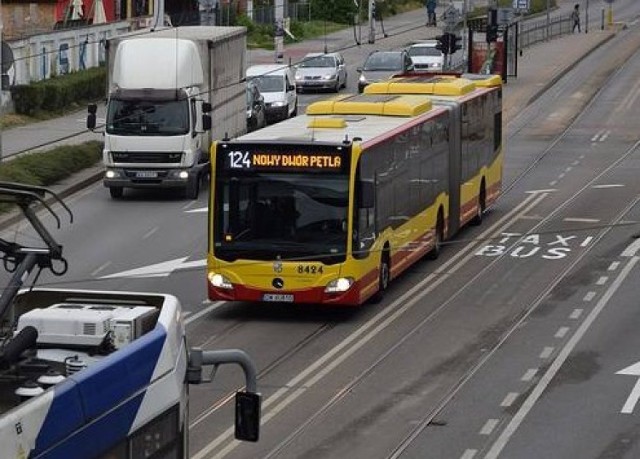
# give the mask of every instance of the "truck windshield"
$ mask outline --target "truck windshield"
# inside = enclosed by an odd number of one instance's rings
[[[154,100],[124,99],[110,98],[107,113],[106,132],[110,134],[119,135],[152,136],[164,136],[183,135],[189,133],[189,106],[188,99],[172,100]]]
[[[347,239],[348,176],[333,174],[311,176],[307,174],[273,173],[261,173],[240,177],[218,177],[216,187],[214,249],[215,256],[228,261],[239,259],[272,260],[276,259],[317,260],[330,264],[345,261]]]

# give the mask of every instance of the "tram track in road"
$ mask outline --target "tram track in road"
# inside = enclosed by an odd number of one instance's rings
[[[605,55],[607,61],[601,62],[596,72],[581,72],[579,66],[563,78],[574,82],[576,77],[583,79],[580,88],[587,88],[582,93],[588,95],[588,102],[581,106],[575,105],[571,120],[565,128],[550,142],[546,148],[531,160],[503,190],[498,202],[506,196],[514,188],[540,163],[580,120],[583,113],[596,104],[605,89],[613,79],[623,71],[630,61],[631,55],[635,53],[640,45],[640,33],[636,33],[634,41],[628,40],[624,53],[618,52],[619,46],[618,40],[625,40],[619,36],[610,41],[597,51]],[[526,106],[527,110],[520,113],[511,120],[507,120],[507,139],[511,140],[522,132],[542,111],[549,108],[542,99],[547,95],[557,101],[563,101],[567,99],[561,94],[567,83],[560,82],[548,89],[542,97],[535,101],[530,101]],[[607,52],[607,49],[617,49],[616,53]],[[583,62],[582,66],[588,66],[588,62]],[[514,129],[509,129],[509,125],[515,125]]]
[[[335,323],[327,322],[316,327],[284,352],[272,360],[256,374],[258,381],[271,374],[292,358],[310,346],[316,344],[319,339],[334,327]],[[233,401],[236,391],[242,389],[242,387],[238,387],[228,392],[218,399],[213,402],[208,408],[196,416],[190,423],[189,429],[192,429],[204,422],[212,415],[226,404]],[[244,325],[248,325],[247,322],[236,321],[224,328],[222,332],[216,333],[215,338],[207,341],[200,345],[204,350],[205,347],[212,347],[216,342],[233,333],[238,331]]]
[[[479,239],[473,240],[442,264],[437,271],[430,274],[371,318],[346,338],[300,372],[266,399],[263,403],[262,425],[266,424],[355,353],[416,305],[422,299],[450,277],[475,256],[474,249],[495,234],[500,232],[519,216],[529,212],[546,197],[546,193],[532,193],[513,209],[484,231]],[[230,428],[214,439],[193,456],[193,459],[203,459],[213,457],[223,457],[236,447],[236,443],[232,442],[234,429]],[[354,378],[347,386],[337,393],[345,395],[349,386],[354,386],[365,379],[367,374],[383,362],[392,352],[383,355],[366,370]],[[340,400],[341,396],[336,396],[311,417],[316,418]],[[422,325],[435,317],[442,310],[442,305],[421,322]],[[275,449],[281,449],[286,445],[282,442]],[[298,429],[297,436],[305,430]],[[294,438],[289,438],[284,441],[289,443]]]
[[[405,437],[387,458],[396,459],[409,447],[414,439],[431,423],[447,404],[474,374],[482,368],[500,347],[523,323],[531,315],[554,288],[564,280],[575,267],[605,235],[619,224],[625,216],[640,200],[639,195],[611,220],[608,225],[602,226],[590,245],[584,250],[556,276],[550,280],[548,284],[532,302],[524,308],[522,314],[506,329],[500,332],[501,339],[488,349],[480,361],[459,379],[427,415],[418,422],[416,428]],[[356,376],[347,384],[335,391],[335,395],[307,418],[305,422],[277,445],[264,458],[276,458],[287,446],[291,444],[327,412],[350,394],[399,349],[414,335],[422,330],[471,286],[477,283],[491,268],[505,258],[505,254],[495,258],[473,277],[465,281],[454,294],[404,334],[402,338],[386,349],[379,357]],[[437,271],[445,274],[438,278],[430,274],[425,281],[425,289],[413,297],[409,297],[400,310],[392,315],[398,317],[440,284],[474,256],[475,252],[474,248],[478,242],[491,238],[487,231],[478,239],[471,242],[460,252],[467,254],[448,269],[444,266]],[[541,234],[540,228],[546,225],[566,209],[605,175],[638,150],[639,140],[623,154],[575,192],[552,212],[532,227],[527,234],[522,235],[521,239],[532,233]],[[518,215],[524,215],[550,194],[542,192]],[[392,304],[389,308],[403,304],[402,298]],[[506,220],[506,227],[518,218]],[[299,382],[309,388],[310,383]],[[348,351],[362,346],[354,346]]]
[[[419,301],[450,277],[475,256],[475,249],[481,244],[494,238],[524,216],[550,195],[551,191],[532,192],[509,212],[458,251],[441,266],[366,322],[349,336],[287,382],[263,403],[263,424],[267,423],[366,344],[415,306]],[[302,435],[306,429],[366,379],[368,375],[394,354],[411,335],[415,334],[447,308],[458,296],[478,280],[506,255],[502,255],[495,258],[474,276],[463,284],[456,294],[438,306],[407,333],[405,337],[395,343],[347,384],[336,391],[334,396],[313,413],[305,422],[273,448],[267,457],[273,457]],[[636,142],[621,155],[606,165],[594,176],[524,234],[520,238],[524,238],[529,234],[535,233],[555,218],[604,176],[637,150],[640,142]],[[215,457],[223,457],[236,447],[232,441],[232,430],[228,430],[216,438],[195,455],[194,459],[212,458],[211,452],[216,451]],[[589,252],[590,248],[583,251],[578,259],[552,280],[542,293],[523,312],[524,316],[516,319],[516,324],[505,330],[506,336],[510,335],[524,318],[531,313],[549,291],[564,279],[573,266]],[[486,360],[477,364],[449,390],[448,395],[421,421],[422,431],[470,377]],[[596,241],[605,235],[617,223],[621,223],[619,217],[601,229]],[[270,367],[275,368],[296,352],[293,348]],[[399,446],[396,451],[406,449],[411,442],[411,435]]]
[[[391,454],[387,455],[385,459],[397,459],[411,446],[413,442],[436,418],[465,385],[495,354],[523,325],[536,310],[542,302],[575,268],[590,252],[597,242],[604,238],[617,224],[621,222],[631,209],[640,202],[640,196],[636,196],[622,211],[617,214],[610,224],[602,228],[601,232],[594,238],[593,243],[558,274],[524,311],[521,317],[506,330],[501,339],[490,348],[478,363],[465,374],[440,401],[433,410],[428,413],[418,422],[416,426],[398,445]]]

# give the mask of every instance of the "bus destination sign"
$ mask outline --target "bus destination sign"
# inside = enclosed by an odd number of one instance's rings
[[[320,151],[274,151],[254,150],[242,148],[234,148],[229,144],[230,148],[218,150],[222,155],[222,165],[226,170],[249,171],[301,171],[324,172],[340,172],[346,166],[342,151],[335,149],[331,149]]]

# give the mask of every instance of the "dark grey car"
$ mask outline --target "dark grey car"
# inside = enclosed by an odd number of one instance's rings
[[[356,69],[360,74],[358,82],[358,90],[361,94],[368,84],[389,79],[392,75],[414,71],[414,66],[411,58],[405,50],[400,51],[373,51],[367,58],[363,66]]]

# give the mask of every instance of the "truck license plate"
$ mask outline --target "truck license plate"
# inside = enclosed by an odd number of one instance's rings
[[[135,174],[137,178],[157,178],[158,174],[156,171],[136,171],[136,174]]]
[[[263,297],[263,301],[268,302],[293,302],[294,300],[294,295],[290,294],[264,294]]]

